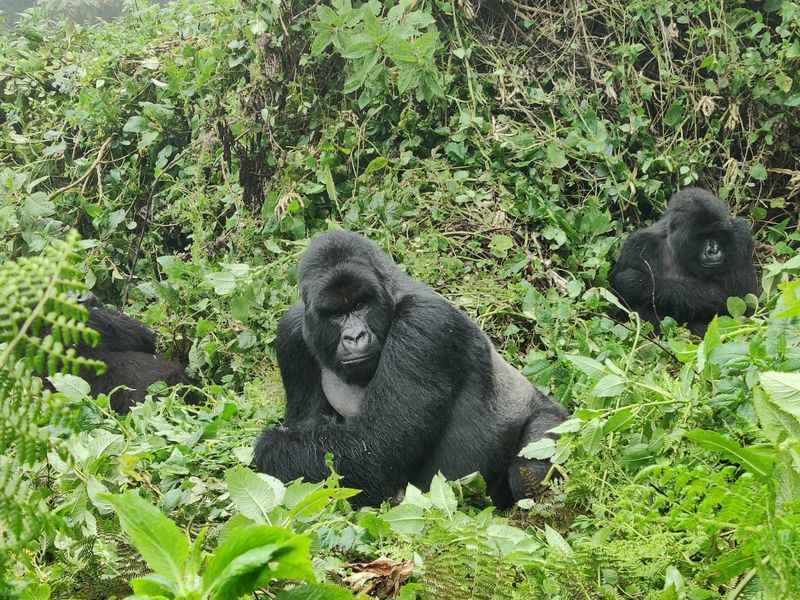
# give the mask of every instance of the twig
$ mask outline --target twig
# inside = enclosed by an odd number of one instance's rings
[[[754,568],[747,572],[741,579],[734,589],[726,596],[726,600],[734,600],[739,597],[740,594],[749,582],[756,574],[756,569]]]
[[[99,149],[97,156],[92,164],[80,178],[69,184],[53,192],[49,195],[48,200],[51,200],[62,193],[80,185],[97,169],[107,149],[113,138],[109,136]]]

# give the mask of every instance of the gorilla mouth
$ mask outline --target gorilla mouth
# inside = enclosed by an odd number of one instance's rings
[[[341,365],[347,367],[352,366],[356,366],[364,363],[374,358],[377,354],[373,353],[367,355],[351,357],[340,361]]]

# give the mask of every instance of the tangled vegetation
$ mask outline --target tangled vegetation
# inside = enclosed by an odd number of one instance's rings
[[[60,22],[62,2],[43,2],[0,36],[0,420],[0,597],[69,598],[351,598],[359,594],[387,598],[735,600],[800,598],[800,169],[800,3],[789,0],[493,0],[367,2],[295,0],[180,0],[158,5],[136,0],[118,21],[85,25]],[[401,505],[352,511],[336,474],[322,484],[284,484],[246,469],[257,432],[282,416],[282,394],[272,345],[278,318],[296,296],[294,266],[310,235],[340,225],[374,238],[412,275],[428,283],[475,319],[511,363],[573,412],[558,442],[536,449],[567,475],[547,496],[501,515],[487,505],[480,480],[434,481],[428,493],[409,488]],[[624,234],[655,219],[672,191],[692,184],[710,188],[753,223],[764,291],[753,316],[734,300],[701,340],[669,322],[656,337],[647,324],[612,317],[621,308],[607,290],[608,274]],[[81,311],[65,293],[87,288],[156,329],[163,351],[187,363],[208,401],[191,408],[163,388],[124,418],[113,414],[107,397],[90,398],[62,344],[86,333]],[[49,376],[50,393],[33,374]]]

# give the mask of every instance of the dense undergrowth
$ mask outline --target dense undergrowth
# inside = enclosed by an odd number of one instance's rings
[[[422,598],[800,599],[800,286],[797,282],[800,202],[800,3],[790,1],[638,0],[351,3],[259,0],[180,0],[159,8],[132,2],[129,17],[89,28],[51,21],[62,7],[49,1],[0,36],[0,226],[4,302],[0,303],[0,414],[6,420],[36,409],[36,453],[23,455],[24,437],[0,426],[0,596],[102,598],[131,594],[130,580],[153,570],[160,576],[134,582],[137,597],[230,598],[252,591],[264,598],[348,598],[347,588],[383,597]],[[546,497],[499,516],[483,506],[479,481],[435,482],[427,495],[410,490],[400,506],[350,512],[335,476],[323,486],[283,485],[245,470],[257,431],[281,417],[282,395],[272,347],[277,319],[295,296],[294,265],[310,234],[334,226],[349,227],[374,239],[414,276],[430,284],[477,320],[511,362],[574,413],[557,445],[538,449],[567,475]],[[636,319],[617,321],[606,279],[623,234],[657,216],[672,191],[691,184],[708,186],[754,223],[765,290],[752,318],[735,301],[701,341],[670,324],[658,338]],[[32,371],[45,374],[50,345],[33,361],[18,345],[38,298],[13,260],[41,254],[74,228],[80,233],[78,270],[85,286],[156,328],[164,350],[188,363],[209,401],[189,408],[167,392],[120,419],[76,381],[56,375],[54,395],[28,384]],[[234,577],[221,567],[247,555],[251,563]],[[10,476],[25,480],[29,496],[17,495]],[[337,587],[300,586],[316,579]],[[154,530],[164,553],[148,542]]]

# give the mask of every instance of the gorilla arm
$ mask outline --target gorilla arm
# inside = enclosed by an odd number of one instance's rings
[[[333,411],[328,404],[322,390],[319,366],[306,345],[302,335],[305,308],[302,302],[297,302],[280,320],[277,333],[277,357],[282,380],[287,391],[286,408],[284,423],[288,426],[294,426],[306,420],[317,421],[323,415],[333,415]]]
[[[658,254],[654,252],[659,246],[659,242],[663,243],[663,238],[652,232],[652,228],[647,228],[633,233],[624,243],[618,260],[611,274],[611,282],[614,289],[620,297],[624,298],[631,308],[635,310],[645,306],[649,307],[651,312],[653,307],[653,286],[656,275],[653,270],[659,267],[656,263]]]
[[[333,452],[335,469],[343,476],[345,484],[364,490],[358,503],[377,504],[399,491],[431,451],[447,426],[454,390],[455,375],[459,372],[458,340],[468,343],[464,335],[466,318],[439,297],[414,295],[403,298],[399,303],[375,374],[367,387],[363,412],[343,423],[319,422],[287,430],[267,430],[258,442],[254,453],[257,469],[287,481],[301,477],[316,482],[327,476],[328,470],[324,462],[325,452]],[[288,388],[299,384],[296,380],[285,381]],[[299,369],[286,375],[299,376]]]

